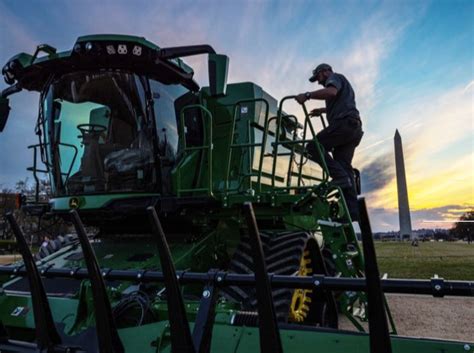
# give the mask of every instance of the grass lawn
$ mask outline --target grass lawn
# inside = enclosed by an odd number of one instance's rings
[[[375,242],[375,244],[380,273],[388,273],[389,278],[408,278],[429,279],[435,274],[448,280],[474,280],[474,244],[470,244],[458,242],[420,242],[418,247],[414,247],[408,242],[401,243],[395,242]]]

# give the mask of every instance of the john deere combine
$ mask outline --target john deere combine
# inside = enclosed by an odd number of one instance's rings
[[[468,343],[398,337],[382,292],[415,293],[442,295],[473,295],[472,283],[434,280],[380,280],[364,199],[360,203],[365,262],[340,190],[330,184],[326,166],[315,164],[310,158],[323,160],[304,151],[307,143],[315,139],[316,129],[303,104],[304,122],[284,112],[284,104],[295,97],[285,97],[279,102],[252,82],[227,84],[228,56],[218,54],[208,45],[161,48],[141,37],[100,35],[80,37],[70,51],[60,52],[48,45],[40,45],[33,55],[22,53],[11,58],[1,71],[8,86],[0,95],[0,132],[5,126],[10,108],[7,96],[23,90],[37,91],[41,94],[36,129],[38,144],[32,145],[34,178],[44,172],[51,181],[53,197],[47,204],[38,202],[24,206],[26,212],[61,218],[75,226],[75,236],[61,235],[35,256],[29,250],[24,234],[11,214],[6,217],[17,239],[24,262],[0,268],[0,352],[302,352],[472,352]],[[193,79],[193,70],[179,58],[207,53],[210,85],[201,89]],[[339,315],[347,317],[360,332],[337,331]],[[370,334],[363,332],[367,320]]]

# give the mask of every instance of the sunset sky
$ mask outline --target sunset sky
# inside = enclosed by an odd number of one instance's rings
[[[397,128],[402,136],[413,228],[451,227],[449,223],[422,222],[433,220],[453,220],[474,206],[474,0],[402,1],[227,1],[24,1],[0,0],[0,68],[12,56],[22,51],[32,53],[39,43],[49,43],[61,51],[70,49],[78,36],[87,34],[114,33],[143,36],[161,47],[207,43],[230,57],[229,82],[254,81],[276,98],[316,89],[318,85],[307,82],[312,70],[320,62],[328,62],[336,72],[343,73],[353,84],[365,134],[354,160],[354,166],[362,171],[364,193],[368,201],[373,227],[376,231],[399,230],[394,160],[393,137]],[[33,133],[37,110],[38,94],[22,93],[11,98],[12,113],[4,132],[0,137],[0,184],[4,187],[13,187],[16,181],[29,175],[25,168],[31,165],[31,156],[26,146],[37,142]],[[207,85],[207,65],[205,56],[186,60],[195,69],[197,82]],[[296,102],[284,110],[299,113]],[[322,106],[322,102],[312,102],[310,106]],[[0,90],[7,85],[1,80]]]

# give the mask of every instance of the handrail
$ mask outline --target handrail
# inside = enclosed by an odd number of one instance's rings
[[[278,108],[277,115],[277,125],[275,131],[275,141],[273,145],[273,155],[272,176],[271,185],[273,189],[275,186],[275,181],[276,169],[278,154],[278,149],[280,134],[281,125],[282,117],[282,106],[283,102],[287,99],[286,97],[282,99]]]
[[[296,98],[296,96],[292,95],[290,96],[286,96],[281,99],[278,110],[277,121],[277,125],[275,135],[275,141],[272,145],[273,149],[272,182],[272,188],[275,188],[275,179],[279,145],[288,144],[303,144],[306,142],[314,142],[319,158],[323,172],[323,177],[322,182],[327,182],[329,178],[328,168],[320,145],[317,138],[314,128],[310,120],[310,117],[304,103],[301,105],[305,116],[305,120],[303,128],[303,140],[286,141],[280,142],[280,133],[283,114],[283,105],[285,101]],[[298,168],[298,187],[301,187],[303,173],[302,175],[304,153],[301,153],[300,162]],[[306,140],[306,136],[309,127],[312,136],[312,140]]]
[[[41,157],[41,162],[46,166],[46,170],[42,170],[37,168],[37,150],[38,146],[41,150],[51,143],[41,143],[27,146],[28,149],[33,149],[33,166],[26,169],[32,172],[36,183],[35,197],[35,201],[38,202],[39,200],[39,180],[36,172],[45,173],[49,173],[51,166],[45,161]],[[63,184],[66,185],[68,181],[78,154],[78,148],[74,145],[62,142],[57,143],[58,146],[63,145],[67,147],[70,147],[74,149],[74,155],[72,160],[69,166],[68,173],[60,172],[60,176],[66,176]]]
[[[37,172],[43,172],[48,173],[48,170],[44,171],[38,169],[37,166],[37,147],[40,145],[31,145],[26,148],[30,149],[33,148],[33,166],[26,169],[29,171],[32,171],[36,184],[35,189],[35,202],[39,202],[39,180],[37,174]],[[46,166],[48,168],[49,168],[47,164]]]
[[[298,172],[298,181],[297,185],[301,187],[302,179],[302,169],[303,163],[304,153],[301,153],[300,158],[300,160]],[[307,117],[308,115],[305,106],[303,102],[302,108],[303,106],[303,111],[305,115],[305,118],[303,132],[303,136],[302,134],[303,139],[306,139],[309,118],[308,120]],[[315,136],[314,130],[311,127],[312,136],[312,140],[314,140]]]
[[[307,132],[308,126],[308,122],[309,122],[312,135],[312,140],[314,140],[316,136],[314,130],[310,121],[308,118],[308,114],[305,105],[303,104],[302,106],[305,117],[303,132],[303,139],[306,139]],[[302,153],[300,156],[299,170],[298,173],[298,186],[301,186],[302,180],[302,170],[304,154]]]
[[[295,152],[295,144],[293,143],[291,145],[291,149],[288,166],[287,181],[287,187],[291,187],[292,172],[292,168],[293,160]],[[297,141],[297,136],[298,138],[297,132],[297,128],[296,126],[293,132],[292,141],[290,142],[293,142]],[[296,124],[294,125],[297,125],[298,121],[296,116],[294,115],[287,115],[286,118],[289,119],[294,119],[294,120]],[[298,165],[302,166],[302,162]],[[300,155],[303,156],[303,153]]]
[[[180,112],[180,136],[182,140],[183,148],[183,153],[185,156],[188,151],[207,150],[208,164],[208,188],[181,189],[181,171],[178,167],[177,186],[177,196],[181,196],[182,193],[188,192],[207,191],[208,196],[213,196],[212,187],[213,189],[212,166],[213,133],[212,126],[213,120],[212,113],[207,108],[200,104],[194,104],[183,107]],[[207,144],[200,146],[186,147],[185,124],[185,118],[184,113],[185,111],[193,108],[197,108],[204,112],[204,116],[208,118],[208,123],[203,125],[208,129],[203,129],[208,131],[204,137],[205,142],[207,139]],[[184,155],[182,160],[184,161]]]
[[[230,171],[233,149],[239,147],[256,147],[261,146],[260,154],[259,167],[257,177],[257,188],[260,193],[262,189],[261,183],[261,179],[263,166],[263,161],[265,150],[268,132],[269,116],[269,104],[267,100],[263,98],[257,98],[255,99],[249,99],[241,100],[235,103],[231,126],[230,136],[229,141],[229,146],[228,161],[226,170],[225,191],[228,192],[229,188]],[[247,103],[251,103],[254,102],[262,102],[265,106],[264,132],[262,138],[262,143],[246,144],[234,144],[235,125],[237,120],[237,116],[238,108],[242,106],[242,104]],[[251,166],[250,168],[252,172],[252,161],[250,161]]]
[[[297,140],[297,134],[295,130],[291,141],[281,141],[280,136],[283,117],[283,105],[286,100],[292,99],[296,96],[286,96],[280,102],[278,109],[278,113],[276,117],[269,118],[269,105],[267,100],[263,98],[249,99],[239,101],[235,103],[234,108],[229,139],[229,147],[225,178],[225,192],[230,192],[230,172],[233,152],[233,148],[258,147],[262,148],[259,158],[259,166],[255,175],[252,171],[254,167],[251,167],[250,176],[257,176],[257,191],[262,192],[263,161],[266,156],[265,153],[266,144],[269,132],[270,120],[277,119],[276,123],[275,140],[272,144],[273,149],[271,155],[273,158],[272,168],[270,176],[271,180],[271,186],[275,189],[277,162],[279,156],[284,154],[278,154],[278,147],[281,145],[287,145],[292,146],[289,153],[285,154],[290,156],[286,187],[283,189],[291,189],[291,178],[295,174],[291,169],[292,162],[295,152],[295,146],[300,144],[304,146],[305,143],[314,142],[317,154],[319,155],[320,164],[323,172],[322,179],[318,178],[321,182],[327,182],[329,178],[328,169],[323,154],[322,146],[318,143],[315,131],[309,115],[305,105],[301,104],[305,117],[305,121],[303,127],[303,140]],[[262,142],[238,144],[234,143],[234,139],[237,117],[240,107],[245,103],[262,101],[265,105],[265,115]],[[303,168],[305,155],[303,151],[298,164],[297,177],[298,177],[297,188],[301,187],[303,180]],[[312,136],[312,139],[306,139],[308,128]],[[296,119],[295,115],[285,115],[285,118],[292,118]]]
[[[327,182],[329,177],[328,168],[324,156],[323,152],[322,147],[319,143],[315,131],[305,104],[303,102],[302,107],[305,117],[305,127],[309,126],[313,141],[315,145],[317,152],[319,156],[319,161],[321,161],[321,165],[323,172],[323,182]],[[301,181],[301,177],[299,177],[298,184],[299,186]],[[303,136],[306,138],[306,130]],[[302,168],[300,168],[300,175],[302,172]],[[303,154],[300,161],[302,163]],[[324,121],[323,126],[325,127]]]

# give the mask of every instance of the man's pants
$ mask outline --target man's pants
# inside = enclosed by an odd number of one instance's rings
[[[347,204],[353,220],[358,220],[357,195],[353,169],[351,165],[355,149],[359,144],[363,135],[360,119],[347,117],[335,121],[317,134],[317,139],[324,149],[323,153],[329,173],[336,185],[340,186],[343,191]],[[306,147],[311,159],[321,165],[315,144],[311,141]],[[331,152],[332,156],[328,153]]]

